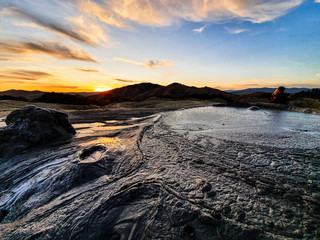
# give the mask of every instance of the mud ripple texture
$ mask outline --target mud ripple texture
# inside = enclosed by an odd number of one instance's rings
[[[77,133],[70,143],[22,152],[8,161],[1,161],[0,239],[199,239],[318,239],[320,235],[320,151],[319,116],[294,113],[209,107],[184,110],[125,121],[108,121],[103,123],[75,124]]]

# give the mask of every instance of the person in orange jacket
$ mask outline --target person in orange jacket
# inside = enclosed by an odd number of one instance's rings
[[[281,86],[271,95],[271,97],[270,102],[272,103],[287,104],[290,97],[289,98],[289,94],[285,93],[285,87]]]

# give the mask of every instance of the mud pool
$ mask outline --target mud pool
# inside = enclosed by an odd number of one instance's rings
[[[0,159],[0,239],[206,239],[320,239],[320,116],[307,114],[268,110],[252,111],[245,109],[217,107],[205,107],[177,111],[123,121],[114,121],[74,124],[77,134],[70,141],[49,146],[35,148],[19,153],[11,159]]]

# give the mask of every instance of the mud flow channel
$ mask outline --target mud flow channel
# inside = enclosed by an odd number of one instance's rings
[[[246,109],[205,107],[177,111],[123,121],[111,121],[87,124],[74,124],[77,134],[71,141],[63,144],[36,148],[20,153],[9,160],[2,159],[0,163],[0,209],[0,239],[122,239],[272,239],[320,239],[320,117],[315,115],[269,110],[251,111]]]

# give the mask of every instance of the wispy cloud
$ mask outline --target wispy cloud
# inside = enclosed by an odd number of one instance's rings
[[[80,87],[77,86],[63,85],[42,85],[42,87],[48,88],[52,89],[50,88],[54,88],[69,89],[76,89]]]
[[[126,83],[133,83],[137,82],[137,81],[125,79],[114,78],[113,80]]]
[[[61,59],[70,59],[84,61],[96,62],[97,61],[84,50],[74,47],[67,46],[57,42],[52,41],[40,42],[41,41],[35,42],[30,42],[7,41],[5,42],[0,42],[0,52],[7,53],[16,54],[19,56],[22,54],[33,53],[49,55],[56,58]]]
[[[318,73],[317,72],[316,77],[320,77],[320,73]],[[319,0],[319,1],[320,1],[320,0]]]
[[[3,13],[14,16],[14,17],[27,20],[34,23],[22,23],[23,25],[31,27],[44,28],[57,33],[65,36],[75,41],[87,44],[92,46],[96,46],[98,44],[98,40],[90,34],[86,31],[89,27],[95,27],[91,30],[96,30],[96,34],[100,34],[99,35],[101,39],[106,40],[106,35],[95,25],[91,24],[88,22],[80,27],[81,22],[78,20],[72,18],[70,22],[77,23],[73,27],[67,25],[65,20],[61,23],[45,17],[38,14],[32,13],[21,8],[17,7],[9,7],[3,11]],[[86,29],[83,27],[86,26]]]
[[[315,0],[315,3],[320,3],[320,0]]]
[[[28,58],[24,58],[20,56],[15,55],[15,56],[8,54],[8,56],[0,57],[0,61],[7,62],[35,62],[33,63],[39,62],[37,63],[41,62],[45,62],[43,60]],[[1,45],[1,42],[0,44]],[[1,47],[0,48],[1,50]]]
[[[198,33],[202,33],[207,27],[208,26],[205,26],[191,30]]]
[[[228,33],[233,34],[238,34],[250,31],[247,29],[233,28],[225,28]]]
[[[86,72],[94,73],[101,72],[99,70],[91,69],[77,68],[73,68],[79,71]]]
[[[154,69],[163,68],[169,68],[173,66],[174,64],[174,63],[168,60],[161,60],[163,61],[157,60],[147,60],[145,65],[150,68]]]
[[[49,73],[41,71],[28,70],[22,69],[11,69],[9,70],[8,69],[0,71],[0,79],[5,80],[11,79],[14,80],[38,80],[44,78],[52,77],[53,75]]]
[[[96,21],[89,17],[83,16],[77,16],[79,17],[68,18],[68,21],[72,23],[76,30],[75,31],[82,36],[85,36],[90,45],[96,46],[100,44],[100,39],[101,41],[109,43],[109,40],[107,35],[104,30],[97,21]]]
[[[76,2],[76,5],[80,11],[81,11],[87,16],[91,16],[89,17],[95,16],[102,22],[115,27],[121,28],[125,28],[127,27],[125,21],[125,19],[111,9],[107,5],[106,3],[100,2],[100,4],[97,3],[93,1],[84,0],[80,0]]]
[[[169,68],[173,66],[174,64],[174,63],[168,60],[161,60],[163,61],[158,60],[154,60],[150,59],[148,60],[144,63],[131,60],[123,58],[114,58],[113,60],[127,63],[139,66],[143,66],[152,69]]]
[[[143,63],[139,62],[123,58],[113,58],[114,61],[124,62],[127,63],[139,66],[147,66]]]
[[[74,14],[64,18],[54,19],[47,17],[39,11],[31,10],[18,6],[13,6],[5,8],[1,13],[10,15],[20,20],[27,21],[19,24],[30,27],[43,28],[78,42],[93,46],[98,46],[100,41],[109,42],[104,26],[105,24],[119,28],[129,28],[132,23],[155,27],[171,26],[173,24],[185,21],[214,23],[232,20],[249,21],[255,23],[260,23],[273,20],[284,15],[293,8],[298,6],[304,2],[304,0],[262,0],[258,1],[248,0],[174,0],[144,0],[142,5],[141,0],[80,0],[76,1],[66,1],[63,5],[67,9]],[[201,33],[207,28],[204,26],[199,28],[193,29],[194,32]],[[247,30],[239,29],[232,34],[237,34]],[[320,0],[315,0],[315,2],[319,2]]]
[[[304,0],[275,0],[271,1],[267,0],[256,1],[248,0],[197,0],[175,0],[171,1],[165,0],[143,0],[143,6],[141,0],[107,0],[99,1],[101,4],[88,0],[82,0],[78,7],[83,13],[94,15],[98,17],[100,21],[105,22],[113,26],[122,27],[129,22],[135,22],[143,25],[160,27],[165,26],[169,26],[175,23],[183,20],[188,21],[199,22],[203,21],[208,22],[217,22],[229,20],[234,20],[249,21],[255,23],[260,23],[273,20],[284,15],[293,8],[302,4]]]

